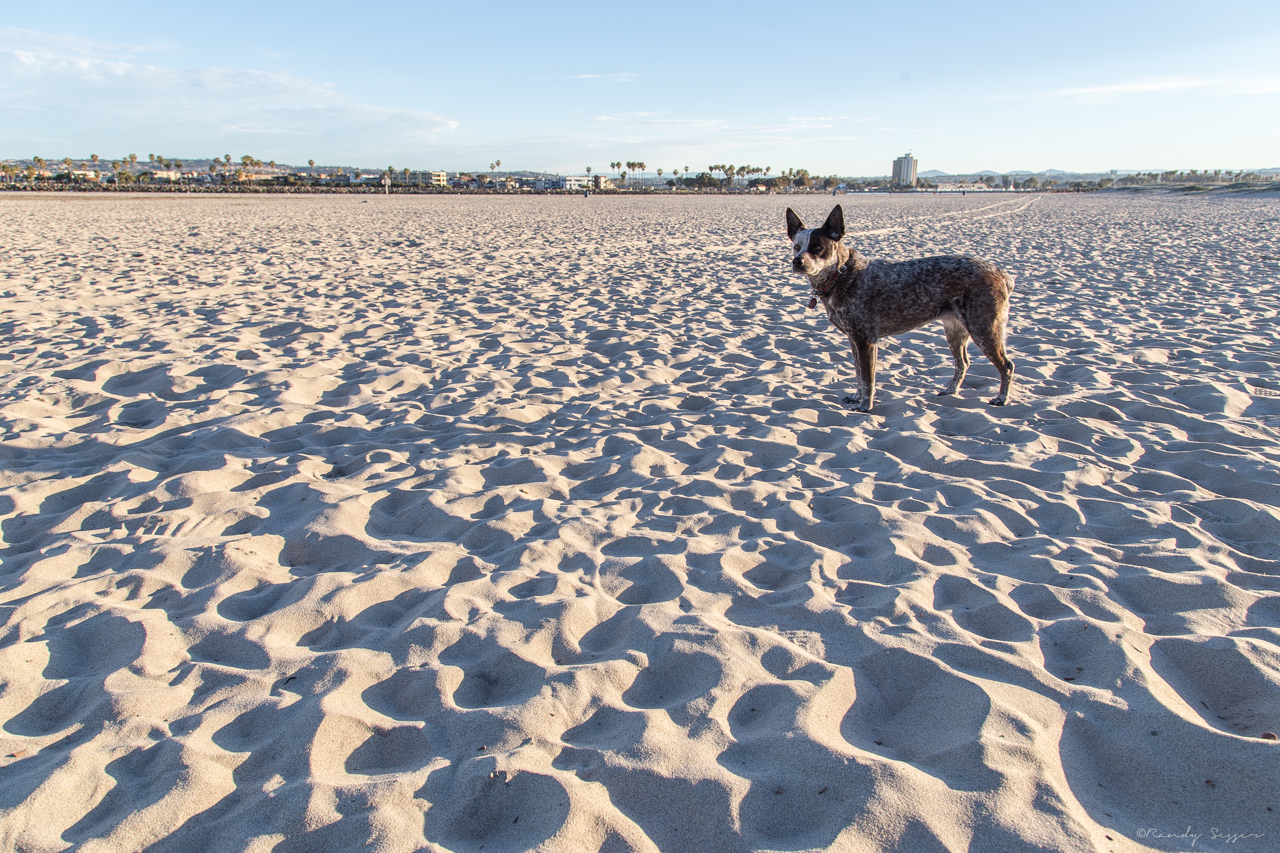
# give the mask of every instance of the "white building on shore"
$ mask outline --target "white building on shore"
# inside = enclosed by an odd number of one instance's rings
[[[918,161],[909,153],[908,153],[893,161],[892,180],[894,184],[905,186],[915,186],[917,182],[917,175]]]

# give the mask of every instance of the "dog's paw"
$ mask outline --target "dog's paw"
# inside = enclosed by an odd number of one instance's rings
[[[988,401],[990,405],[995,406],[1004,406],[1007,401],[1005,397],[997,396]]]
[[[844,405],[858,405],[861,401],[860,395],[846,395],[842,401]]]

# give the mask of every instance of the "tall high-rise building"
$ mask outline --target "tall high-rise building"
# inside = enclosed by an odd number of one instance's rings
[[[909,186],[915,186],[917,181],[917,171],[918,161],[908,153],[893,161],[892,180],[894,184]]]

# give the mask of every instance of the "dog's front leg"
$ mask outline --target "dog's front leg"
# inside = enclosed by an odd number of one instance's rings
[[[852,353],[855,370],[855,377],[857,388],[855,392],[843,398],[842,402],[847,405],[852,405],[857,409],[860,405],[863,398],[862,387],[862,372],[860,359],[858,357],[858,344],[851,334],[848,338]]]
[[[875,374],[877,366],[877,357],[878,347],[876,342],[860,342],[856,356],[859,363],[859,376],[862,400],[857,410],[869,413],[873,407],[875,388]]]
[[[856,411],[870,412],[874,401],[876,363],[877,359],[877,344],[873,342],[863,341],[853,339],[853,352],[855,363],[857,367],[860,396],[854,407]]]

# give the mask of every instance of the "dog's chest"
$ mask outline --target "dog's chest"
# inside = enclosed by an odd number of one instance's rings
[[[828,318],[837,329],[847,334],[865,332],[870,318],[857,281],[844,284],[823,301]]]
[[[828,303],[824,303],[823,307],[830,322],[843,332],[848,332],[840,313],[835,307]]]

